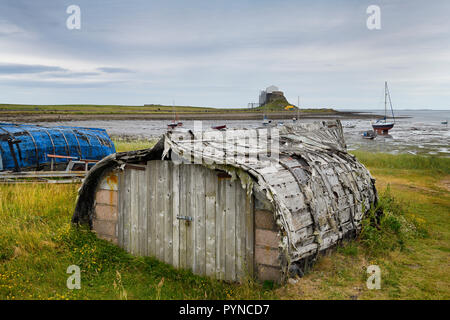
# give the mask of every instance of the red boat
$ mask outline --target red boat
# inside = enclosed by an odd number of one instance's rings
[[[183,124],[180,120],[179,122],[178,114],[175,110],[175,101],[173,104],[173,110],[174,118],[171,123],[168,124],[168,127],[171,129],[173,129],[177,127],[181,127]]]
[[[217,130],[222,130],[226,129],[226,125],[220,125],[218,126],[213,126],[210,128]]]
[[[387,84],[387,82],[385,82],[385,115],[383,119],[379,119],[379,120],[372,124],[372,126],[375,132],[382,135],[388,134],[388,131],[394,127],[395,123],[395,119],[393,111],[391,99],[389,91]],[[387,119],[387,99],[389,99],[392,115],[394,122],[388,122]]]
[[[389,130],[393,128],[394,127],[394,123],[392,122],[387,122],[386,119],[381,119],[376,122],[372,124],[373,129],[379,134],[387,134]]]

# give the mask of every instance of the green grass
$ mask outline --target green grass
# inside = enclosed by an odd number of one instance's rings
[[[362,233],[357,241],[348,242],[329,256],[320,258],[312,270],[296,283],[274,288],[267,284],[258,284],[250,280],[240,284],[230,284],[204,277],[197,276],[186,270],[177,270],[152,258],[135,257],[108,242],[98,239],[88,230],[71,227],[70,220],[76,200],[78,185],[29,184],[11,185],[0,185],[0,299],[321,299],[450,299],[449,271],[448,254],[450,250],[450,209],[448,161],[435,158],[425,159],[412,156],[355,153],[370,170],[376,179],[381,199],[380,204],[385,213],[380,219],[370,215],[364,220]],[[371,263],[381,267],[382,290],[368,290],[364,284],[367,278],[366,269]],[[73,264],[79,265],[81,269],[81,290],[70,290],[66,288],[67,267]],[[116,140],[117,150],[122,151],[151,147],[153,142],[145,140],[130,142]]]
[[[33,105],[11,104],[0,104],[0,113],[17,114],[45,114],[49,115],[53,114],[70,115],[88,114],[92,115],[111,114],[172,114],[175,110],[178,114],[189,113],[257,113],[261,112],[261,108],[218,108],[206,107],[184,106],[151,105],[139,106],[117,105]],[[267,112],[293,112],[283,110],[287,103],[273,103],[263,108]],[[336,112],[333,109],[301,109],[301,112],[306,113]]]
[[[227,283],[193,275],[190,271],[177,270],[152,258],[134,257],[118,247],[106,241],[98,239],[94,234],[87,230],[70,226],[70,219],[73,212],[78,185],[27,184],[25,185],[0,185],[0,228],[1,232],[0,245],[0,299],[226,299],[250,299],[273,298],[273,293],[250,281],[240,285]],[[69,290],[66,286],[67,277],[66,270],[69,265],[78,265],[81,269],[81,290]]]
[[[142,139],[136,140],[124,138],[117,137],[113,137],[112,139],[114,144],[116,148],[116,152],[121,152],[137,150],[141,150],[151,148],[154,146],[157,141],[157,140],[146,139]]]
[[[269,290],[249,279],[242,284],[231,284],[205,277],[199,277],[186,270],[177,270],[166,264],[149,257],[135,257],[109,242],[99,239],[91,232],[85,229],[71,226],[70,221],[76,200],[78,185],[26,184],[0,185],[0,299],[263,299],[275,298],[273,290]],[[68,277],[67,268],[71,265],[78,265],[81,270],[81,290],[70,290],[65,286]],[[143,140],[128,142],[124,140],[115,140],[118,151],[124,151],[153,147],[154,141]]]
[[[178,112],[182,113],[185,112],[207,112],[217,110],[213,108],[188,106],[175,106],[153,105],[137,106],[115,105],[31,105],[9,104],[0,104],[0,111],[12,113],[32,113],[55,114],[59,113],[66,114],[104,114],[137,113],[172,113],[174,109]]]
[[[448,254],[450,250],[450,181],[448,159],[438,158],[427,158],[409,155],[395,155],[357,152],[353,152],[368,168],[376,179],[376,183],[380,198],[379,206],[383,209],[384,215],[375,219],[374,210],[363,222],[363,229],[357,241],[349,242],[339,249],[332,255],[320,258],[312,270],[296,284],[283,287],[277,290],[277,295],[283,299],[450,299],[450,283],[449,279],[450,269]],[[368,276],[366,272],[368,265],[378,265],[381,270],[381,290],[368,290],[365,283]]]
[[[394,155],[385,153],[378,153],[374,154],[369,152],[357,151],[352,151],[353,154],[364,164],[369,167],[389,169],[423,170],[439,174],[450,174],[450,158],[431,156],[420,156],[405,154]]]

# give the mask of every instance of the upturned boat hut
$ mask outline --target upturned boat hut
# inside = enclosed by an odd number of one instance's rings
[[[361,230],[361,220],[377,199],[374,180],[366,168],[346,151],[341,123],[337,120],[257,129],[217,131],[168,131],[152,149],[113,154],[102,160],[90,171],[81,188],[72,222],[89,224],[99,237],[110,240],[135,255],[153,256],[178,268],[191,269],[194,273],[236,282],[249,275],[261,280],[283,281],[290,276],[301,275],[320,253],[324,253],[345,239],[354,237]]]
[[[72,127],[66,126],[47,126],[6,123],[0,123],[0,171],[20,171],[60,169],[64,169],[71,160],[100,160],[116,151],[113,143],[105,130],[97,128]]]

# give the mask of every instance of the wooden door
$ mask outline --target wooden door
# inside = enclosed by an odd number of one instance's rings
[[[133,254],[153,256],[178,268],[191,269],[195,274],[211,276],[223,280],[236,281],[253,272],[254,239],[253,220],[253,203],[252,196],[248,195],[238,179],[233,181],[224,174],[200,165],[187,164],[175,165],[169,161],[149,161],[144,170],[128,168],[119,177],[119,206],[118,241],[121,246]]]

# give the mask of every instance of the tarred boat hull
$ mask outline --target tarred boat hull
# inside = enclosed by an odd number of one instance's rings
[[[385,125],[381,124],[379,125],[373,124],[372,126],[375,132],[376,130],[377,134],[388,134],[388,131],[394,127],[394,125],[393,124],[389,124]]]

